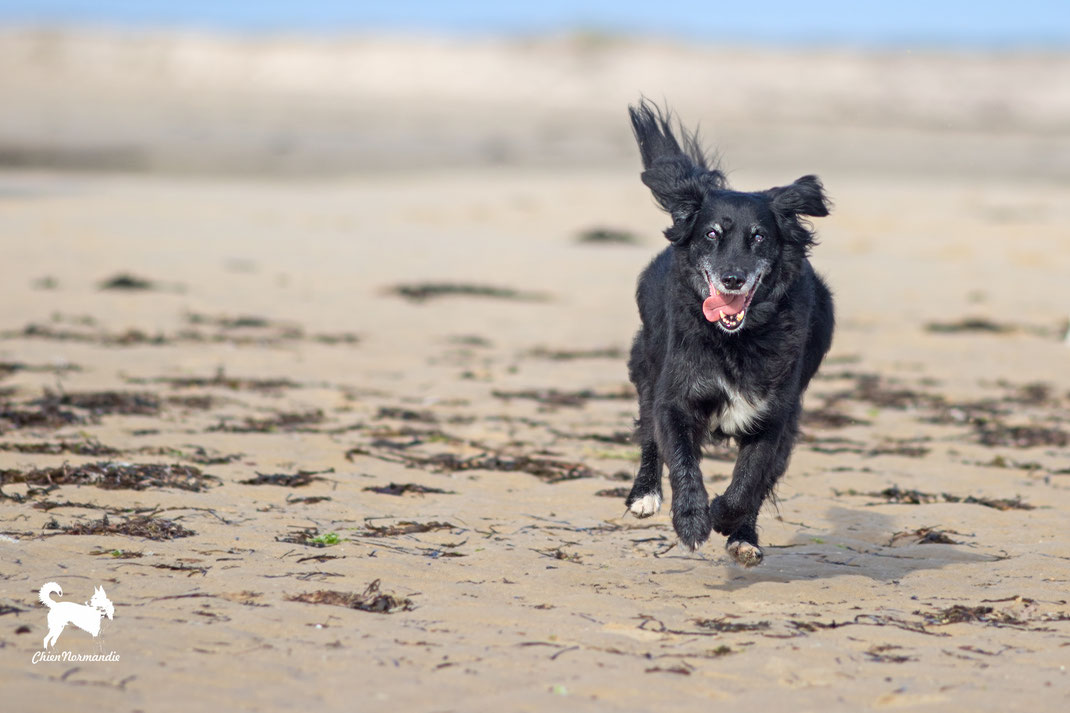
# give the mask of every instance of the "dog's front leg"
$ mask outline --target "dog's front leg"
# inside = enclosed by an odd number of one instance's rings
[[[659,453],[669,466],[669,479],[672,491],[672,520],[674,529],[683,544],[693,550],[707,540],[711,531],[707,491],[704,486],[699,466],[701,455],[701,437],[706,423],[694,409],[670,405],[659,409],[657,423],[657,437]]]
[[[734,470],[732,480],[723,495],[717,497],[709,504],[712,527],[719,533],[728,536],[726,547],[732,557],[745,566],[754,566],[761,562],[764,554],[758,544],[756,521],[761,506],[787,467],[797,431],[797,410],[786,422],[766,426],[758,433],[741,437],[739,454]]]

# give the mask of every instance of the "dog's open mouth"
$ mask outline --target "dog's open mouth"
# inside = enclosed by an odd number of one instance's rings
[[[705,318],[710,322],[715,323],[726,331],[733,332],[741,328],[746,318],[746,314],[759,284],[760,279],[753,279],[750,284],[740,291],[731,293],[719,291],[714,285],[714,281],[707,276],[711,295],[703,301],[702,307]]]

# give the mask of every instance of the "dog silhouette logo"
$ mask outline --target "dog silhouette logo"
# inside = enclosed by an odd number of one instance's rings
[[[48,632],[42,644],[45,649],[52,648],[67,625],[72,624],[89,633],[95,638],[99,635],[103,616],[114,619],[114,606],[101,586],[96,587],[90,600],[83,605],[72,602],[64,602],[56,601],[51,598],[52,594],[63,596],[62,588],[57,582],[48,582],[39,590],[39,600],[50,609],[47,616]]]

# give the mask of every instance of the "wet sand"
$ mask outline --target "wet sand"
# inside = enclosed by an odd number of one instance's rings
[[[623,496],[638,460],[627,436],[636,408],[624,356],[636,325],[634,276],[663,245],[663,223],[622,144],[586,162],[472,159],[448,169],[435,162],[383,173],[342,162],[344,170],[303,173],[292,164],[260,177],[235,164],[183,171],[178,166],[11,168],[0,174],[0,483],[0,679],[12,710],[547,710],[690,710],[709,704],[800,710],[1055,710],[1068,702],[1070,449],[1070,348],[1064,342],[1070,304],[1065,135],[1014,119],[992,142],[1010,156],[1019,143],[1047,148],[1047,168],[1032,175],[1021,155],[1010,174],[967,170],[984,158],[971,131],[950,132],[937,145],[968,160],[937,172],[896,160],[823,160],[819,145],[749,163],[761,146],[724,156],[736,188],[757,190],[818,170],[836,204],[833,216],[819,220],[814,262],[836,293],[839,323],[833,350],[807,395],[803,433],[778,494],[759,519],[767,560],[752,571],[729,564],[718,536],[693,555],[676,546],[666,510],[642,522],[624,513]],[[102,584],[116,608],[99,639],[68,626],[57,648],[119,653],[120,662],[31,664],[47,628],[36,590],[51,580],[78,604]],[[733,450],[711,447],[703,466],[710,492],[720,492],[731,473]],[[826,147],[854,130],[831,119],[819,129]],[[145,122],[145,146],[162,146],[160,123]],[[622,242],[583,241],[596,230],[620,231]],[[863,131],[894,142],[904,123]],[[624,117],[615,105],[593,127]]]

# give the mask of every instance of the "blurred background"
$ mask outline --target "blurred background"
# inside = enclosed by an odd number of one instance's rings
[[[567,710],[660,710],[680,697],[682,673],[695,701],[747,701],[761,710],[919,708],[1054,710],[1066,705],[1066,580],[1070,445],[1070,0],[571,1],[0,0],[0,485],[1,543],[0,620],[0,678],[10,710],[81,710],[89,690],[102,710],[148,709],[147,700],[212,697],[212,710],[352,710],[354,695],[401,710],[562,708],[558,688],[573,691]],[[644,186],[625,108],[643,96],[668,104],[720,152],[733,188],[759,190],[818,173],[836,207],[820,221],[813,263],[837,295],[836,343],[810,390],[790,473],[760,527],[776,552],[756,574],[719,569],[714,542],[697,561],[673,548],[667,508],[645,525],[618,519],[640,453],[627,434],[637,410],[625,363],[636,327],[635,278],[664,243],[665,218]],[[31,673],[30,652],[44,622],[32,586],[100,573],[127,619],[115,617],[122,665]],[[55,485],[50,469],[93,458],[132,468],[195,462],[222,488],[124,490]],[[357,592],[382,575],[384,591],[414,598],[417,611],[395,617],[302,611],[313,586]],[[162,532],[183,521],[198,537],[174,542],[136,542],[113,527],[134,512]],[[712,494],[725,488],[733,455],[719,450],[703,466]],[[342,534],[334,555],[306,556],[322,537]]]
[[[646,2],[544,0],[537,3],[399,1],[380,3],[310,0],[139,2],[132,0],[0,0],[0,167],[278,175],[323,175],[458,166],[635,167],[636,160],[624,109],[641,95],[670,102],[688,121],[697,121],[735,167],[805,172],[866,171],[960,176],[993,171],[1005,177],[1070,179],[1070,4],[1062,0],[991,2],[905,0],[887,5],[830,0],[803,3],[780,0],[759,3],[670,1]]]

